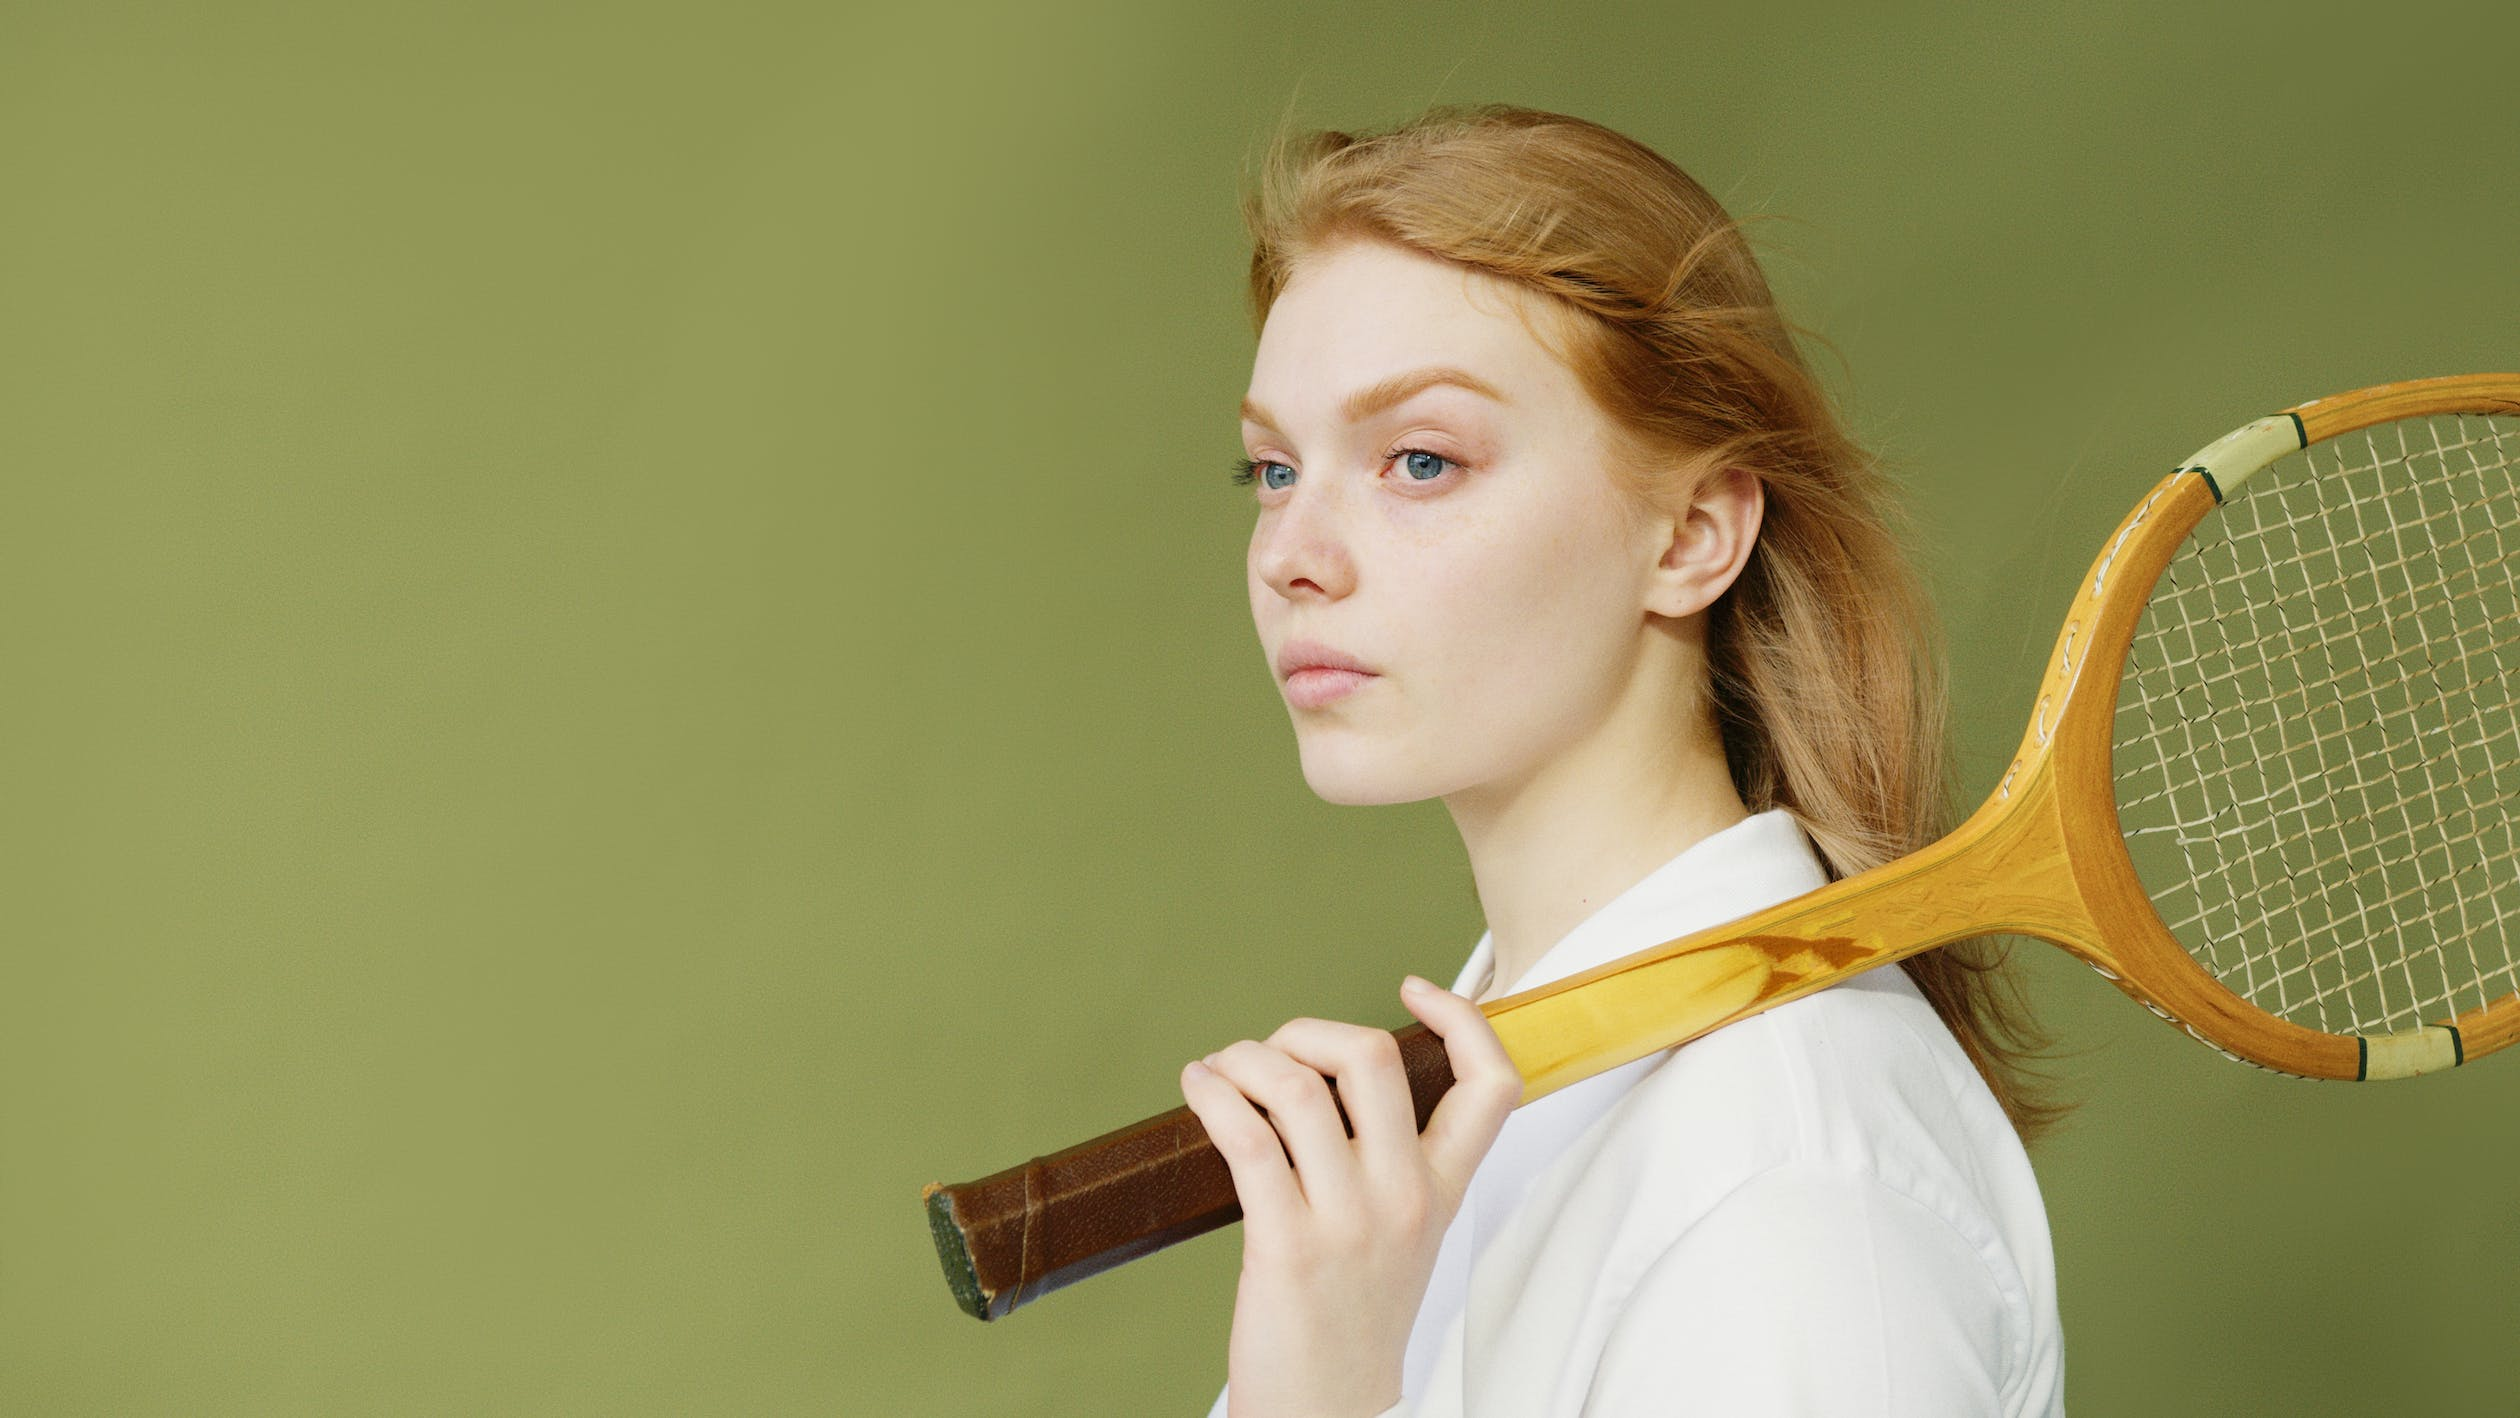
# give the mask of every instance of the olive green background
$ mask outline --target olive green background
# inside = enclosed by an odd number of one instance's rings
[[[1441,805],[1338,810],[1310,796],[1243,601],[1247,494],[1224,481],[1249,363],[1237,171],[1276,119],[1380,127],[1437,100],[1507,100],[1587,115],[1656,145],[1761,227],[1772,275],[1862,432],[1902,476],[1950,639],[1970,800],[2007,758],[2072,580],[2133,497],[2175,459],[2243,420],[2310,396],[2401,377],[2520,366],[2520,140],[2509,7],[2249,11],[2178,4],[1867,7],[1130,4],[1043,7],[0,4],[0,1409],[13,1414],[1202,1414],[1223,1375],[1238,1236],[1210,1235],[979,1325],[950,1303],[918,1205],[922,1182],[969,1179],[1176,1104],[1181,1061],[1301,1013],[1397,1025],[1403,971],[1451,979],[1481,920]],[[2057,1244],[2072,1409],[2081,1413],[2505,1412],[2520,1255],[2520,1061],[2396,1085],[2305,1084],[2223,1062],[2042,946],[2022,951],[2081,1113],[2035,1156]]]

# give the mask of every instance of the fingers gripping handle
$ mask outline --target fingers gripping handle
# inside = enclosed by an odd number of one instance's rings
[[[1240,1220],[1241,1211],[1230,1173],[1195,1113],[1184,1106],[972,1182],[926,1184],[923,1199],[948,1284],[963,1311],[983,1320],[998,1318],[1037,1297],[1151,1252]],[[1421,1022],[1394,1030],[1421,1132],[1454,1079],[1443,1041]]]

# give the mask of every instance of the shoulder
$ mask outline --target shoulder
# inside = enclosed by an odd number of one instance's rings
[[[2053,1263],[2044,1209],[2031,1164],[2001,1107],[1929,1003],[1894,964],[1722,1029],[1669,1053],[1639,1079],[1605,1122],[1605,1145],[1626,1158],[1639,1195],[1656,1214],[1659,1245],[1675,1244],[1697,1222],[1719,1214],[1747,1216],[1758,1199],[1789,1186],[1872,1216],[1946,1228],[1980,1258],[1993,1289],[2024,1299],[2052,1293]]]
[[[1674,1391],[1686,1392],[1708,1412],[1785,1415],[1857,1411],[1910,1418],[1959,1413],[2049,1412],[2057,1347],[2032,1318],[2038,1306],[2017,1275],[1988,1265],[1984,1253],[1938,1214],[1873,1175],[1810,1161],[1780,1163],[1743,1180],[1638,1270],[1618,1300],[1590,1385],[1603,1413],[1650,1413]]]
[[[1971,1162],[2020,1154],[2020,1144],[2000,1105],[1951,1033],[1902,969],[1890,964],[1734,1024],[1666,1053],[1638,1079],[1623,1105],[1641,1116],[1630,1121],[1666,1135],[1688,1134],[1694,1147],[1718,1146],[1733,1171],[1743,1173],[1786,1162],[1805,1162],[1880,1173],[1916,1166],[1949,1165],[1969,1171]]]
[[[1945,1381],[2012,1404],[2050,1384],[2062,1363],[2052,1255],[2042,1200],[2028,1159],[1996,1100],[1922,995],[1893,965],[1728,1027],[1674,1051],[1642,1076],[1604,1123],[1603,1154],[1622,1166],[1630,1211],[1626,1252],[1603,1278],[1620,1290],[1621,1326],[1731,1336],[1715,1348],[1759,1344],[1766,1325],[1815,1322],[1873,1356],[1877,1386],[1943,1394]]]

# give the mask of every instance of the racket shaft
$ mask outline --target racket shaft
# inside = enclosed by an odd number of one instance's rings
[[[1989,932],[2019,932],[2077,945],[2090,939],[2087,916],[2053,829],[2051,781],[2043,767],[1947,836],[1920,851],[1772,907],[1486,1005],[1491,1022],[1527,1082],[1523,1102],[1934,946]]]

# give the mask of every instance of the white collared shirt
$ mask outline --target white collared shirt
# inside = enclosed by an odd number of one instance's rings
[[[1405,1353],[1402,1401],[1375,1418],[1642,1418],[1666,1415],[2062,1415],[2062,1342],[2046,1216],[2028,1156],[1982,1077],[1904,971],[1891,965],[1534,1099],[1510,1114],[1445,1235]],[[1821,860],[1787,812],[1760,812],[1691,846],[1575,926],[1513,988],[1524,991],[1824,885]],[[1451,988],[1475,999],[1490,985],[1493,939],[1484,933]],[[1220,1391],[1209,1418],[1226,1418],[1227,1394]]]

